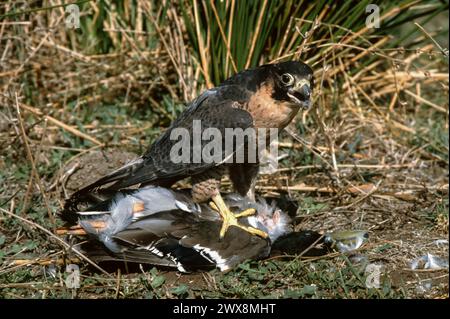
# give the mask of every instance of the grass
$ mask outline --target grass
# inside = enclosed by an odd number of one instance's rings
[[[0,7],[0,298],[406,298],[448,298],[448,270],[413,271],[408,268],[412,260],[428,253],[448,259],[448,245],[438,246],[433,242],[448,237],[448,57],[435,42],[444,47],[442,34],[449,29],[433,29],[433,21],[448,21],[448,3],[439,1],[417,3],[412,1],[380,2],[382,26],[379,30],[365,29],[365,1],[340,7],[332,2],[320,1],[314,6],[305,1],[287,1],[283,7],[280,1],[240,2],[183,1],[180,5],[157,6],[153,1],[89,1],[81,3],[81,29],[69,30],[62,25],[63,9],[61,0],[51,0],[24,6],[22,2],[5,1]],[[57,238],[51,230],[62,223],[56,218],[54,225],[48,213],[55,216],[78,183],[97,178],[102,168],[86,169],[86,162],[95,150],[104,150],[109,163],[105,170],[115,169],[126,152],[140,154],[183,109],[185,103],[207,87],[218,83],[236,70],[268,62],[300,57],[313,67],[317,85],[314,108],[296,119],[281,136],[280,154],[287,154],[274,175],[260,175],[257,187],[259,193],[289,201],[297,230],[309,230],[321,233],[345,229],[367,229],[370,235],[369,242],[358,250],[355,256],[332,253],[313,258],[299,255],[275,256],[263,261],[250,261],[225,274],[215,271],[182,275],[163,269],[148,267],[125,270],[110,264],[106,275],[85,261],[78,262],[82,278],[81,289],[68,289],[64,283],[67,276],[64,263],[42,265],[32,260],[48,261],[76,257],[69,247],[77,241],[69,238]],[[367,263],[383,264],[381,288],[365,288]],[[431,288],[423,289],[423,280],[432,281]],[[229,180],[223,180],[224,189],[229,191]],[[353,262],[358,255],[363,260],[360,264]],[[29,260],[19,265],[16,260]]]

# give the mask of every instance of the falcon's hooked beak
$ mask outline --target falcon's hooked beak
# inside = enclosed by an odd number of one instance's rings
[[[300,106],[305,109],[309,109],[311,105],[311,96],[312,92],[311,85],[310,81],[306,79],[301,79],[297,81],[293,87],[289,88],[287,94],[292,101],[294,103]]]

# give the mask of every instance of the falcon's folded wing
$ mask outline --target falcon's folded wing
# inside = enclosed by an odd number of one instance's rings
[[[90,192],[104,186],[110,190],[116,190],[138,184],[151,184],[167,186],[183,178],[201,173],[220,164],[235,153],[239,147],[244,147],[242,143],[238,145],[234,144],[229,155],[230,149],[225,147],[226,128],[243,130],[253,127],[253,119],[247,111],[237,108],[237,104],[248,98],[247,92],[234,85],[230,85],[206,91],[191,103],[188,107],[172,125],[154,142],[143,156],[129,163],[76,192],[68,202],[69,206]],[[198,153],[216,137],[210,136],[204,139],[198,135],[203,133],[205,129],[214,128],[220,132],[221,140],[214,142],[220,142],[221,156],[215,157],[223,160],[205,161]],[[183,154],[183,160],[174,160],[174,150],[176,146],[180,146],[184,137],[188,144],[188,154]],[[184,132],[187,136],[181,137]],[[199,145],[200,149],[193,147]],[[195,138],[199,143],[194,143]],[[197,129],[201,129],[200,134]]]

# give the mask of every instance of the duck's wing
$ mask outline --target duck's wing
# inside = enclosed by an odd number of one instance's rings
[[[129,224],[128,228],[106,236],[99,234],[93,234],[103,245],[104,251],[102,255],[96,250],[93,255],[87,252],[96,261],[115,260],[164,266],[174,267],[183,272],[199,270],[207,270],[215,268],[225,271],[248,259],[258,259],[267,256],[270,251],[270,241],[250,234],[238,228],[232,227],[222,240],[212,237],[210,233],[217,233],[220,229],[221,225],[220,221],[213,221],[201,220],[197,216],[180,210],[164,212],[149,215]]]

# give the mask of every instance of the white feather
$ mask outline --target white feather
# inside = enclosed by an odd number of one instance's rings
[[[213,263],[215,263],[218,268],[222,271],[226,271],[226,270],[230,269],[230,267],[227,263],[227,259],[222,258],[218,252],[210,249],[211,248],[200,246],[202,245],[196,244],[196,245],[192,247],[197,251],[204,257]],[[206,255],[210,257],[206,257],[206,256]]]

